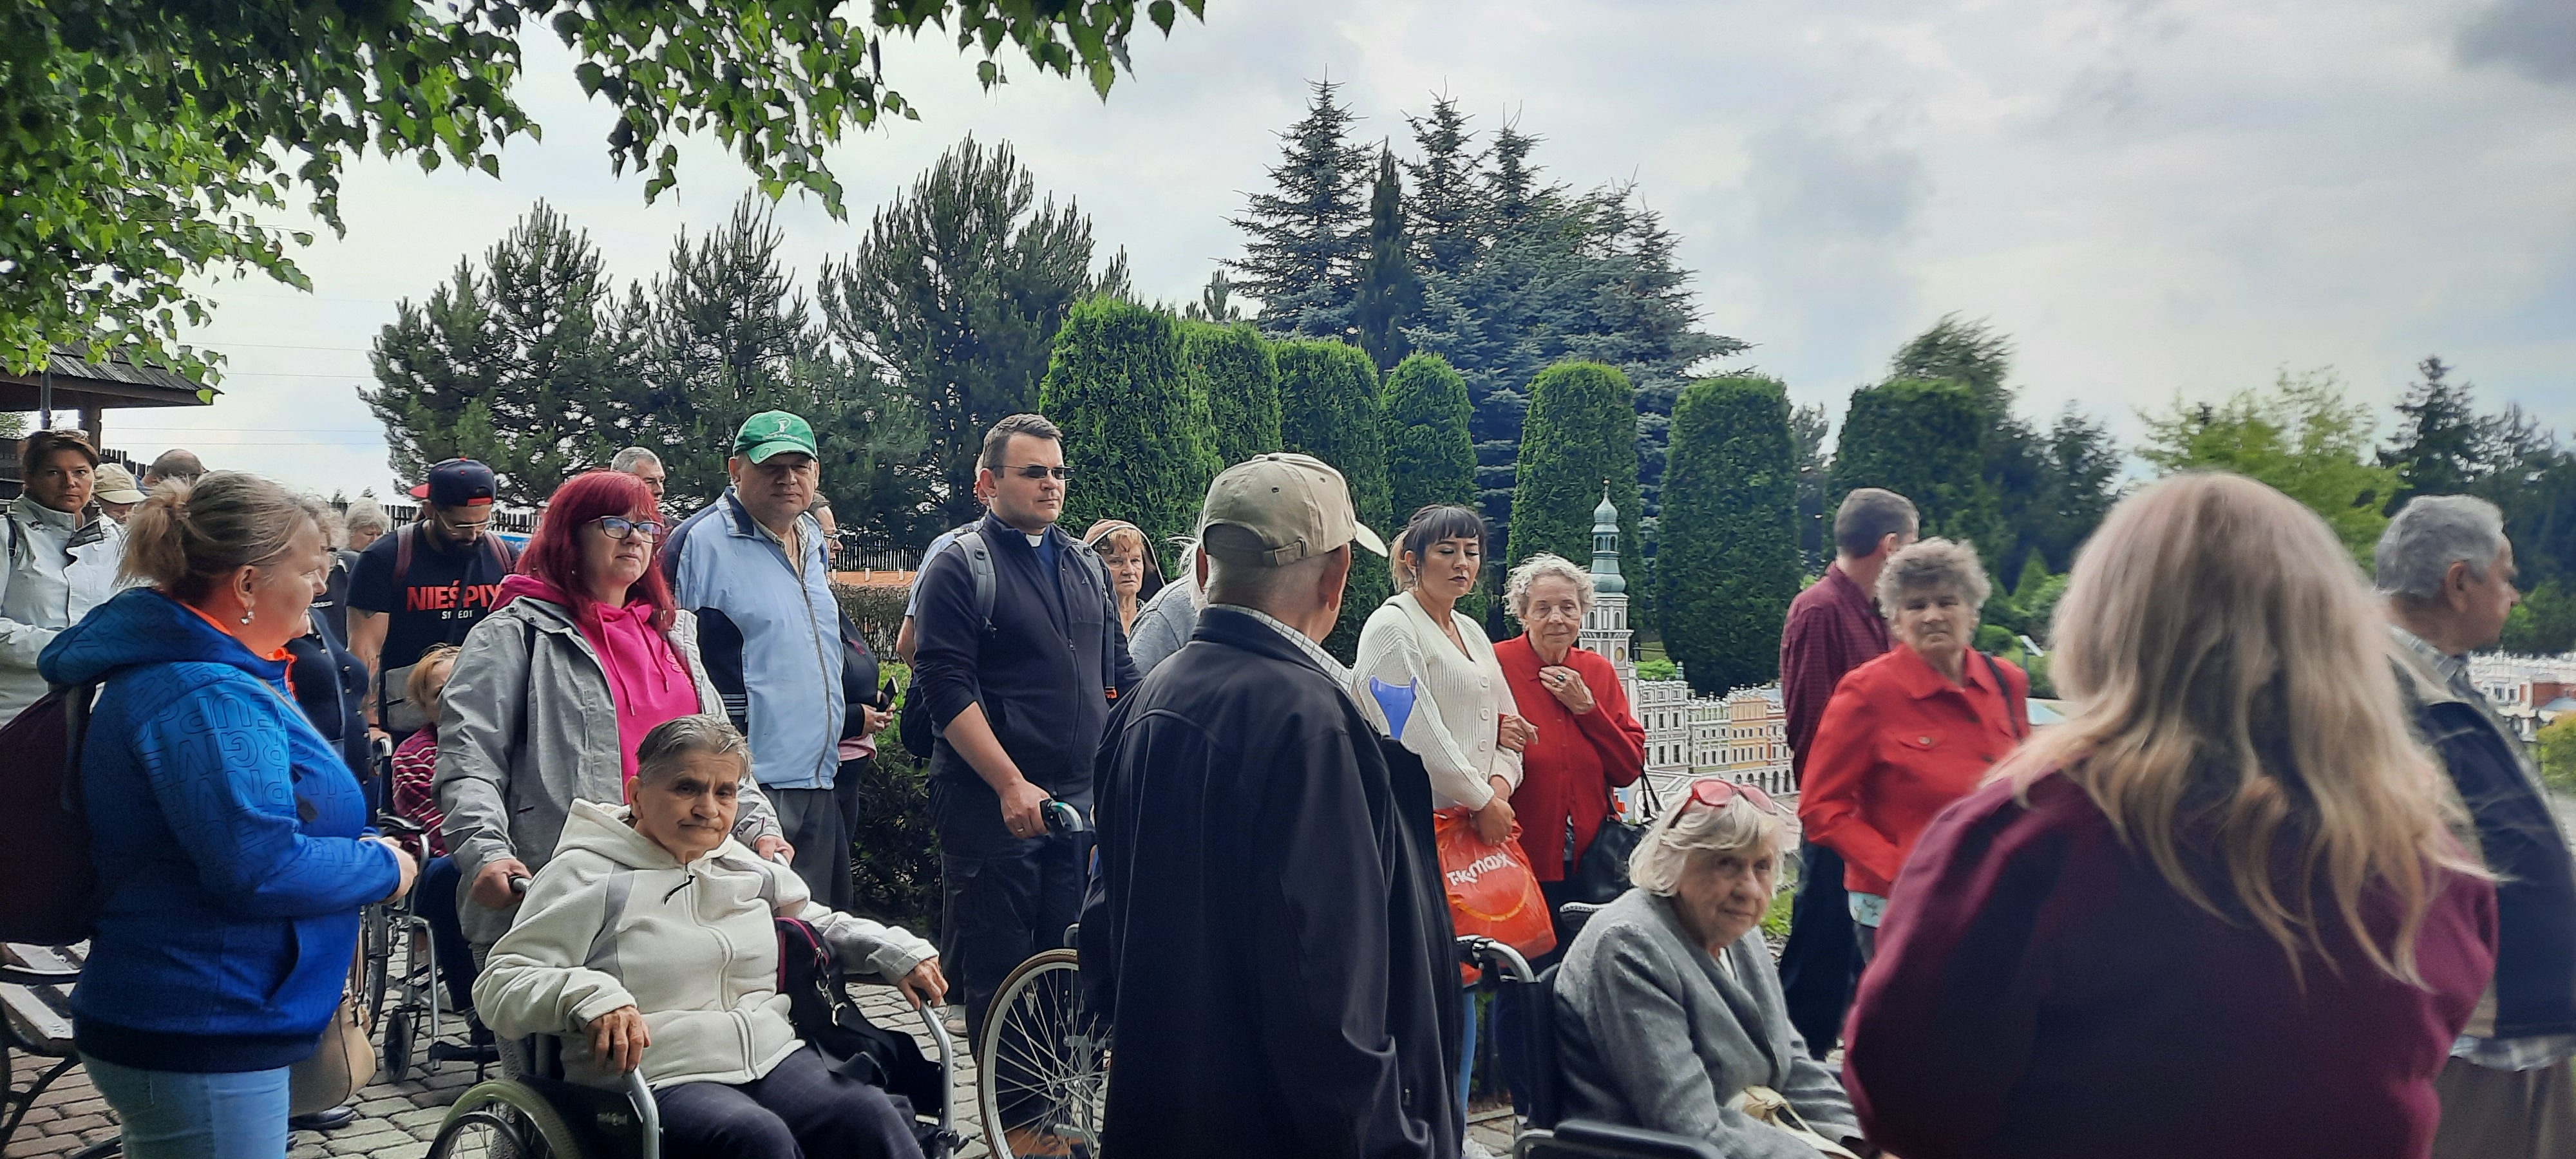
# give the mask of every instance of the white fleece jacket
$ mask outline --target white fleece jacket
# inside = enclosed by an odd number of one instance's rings
[[[779,960],[773,917],[798,917],[816,926],[848,972],[899,979],[936,952],[917,935],[815,905],[804,883],[788,868],[764,860],[732,839],[685,865],[628,825],[629,809],[575,800],[552,859],[537,873],[512,929],[496,943],[474,988],[475,1005],[495,1034],[510,1038],[542,1033],[562,1035],[565,1073],[575,1081],[612,1088],[620,1078],[594,1063],[587,1028],[592,1018],[631,1003],[641,1010],[651,1038],[641,1064],[648,1084],[657,1088],[688,1082],[744,1083],[761,1077],[800,1045],[788,1016],[790,1001],[776,990]]]

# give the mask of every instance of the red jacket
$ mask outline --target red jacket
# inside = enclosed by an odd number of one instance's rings
[[[1643,773],[1645,731],[1633,714],[1615,670],[1606,658],[1579,648],[1569,648],[1565,663],[1582,677],[1596,702],[1593,711],[1576,717],[1538,681],[1541,664],[1526,633],[1493,646],[1521,715],[1533,725],[1538,735],[1523,754],[1524,779],[1509,801],[1521,828],[1520,844],[1540,881],[1562,881],[1568,859],[1565,832],[1568,819],[1573,821],[1574,841],[1571,859],[1579,863],[1607,814],[1609,787],[1632,785]]]
[[[2005,782],[1981,788],[1933,823],[1909,862],[1850,1013],[1845,1084],[1869,1140],[1906,1159],[2275,1159],[2286,1156],[2424,1159],[2440,1114],[2432,1082],[2482,994],[2496,957],[2496,895],[2487,883],[2455,875],[2442,882],[2415,944],[2423,988],[2389,978],[2364,960],[2327,898],[2317,901],[2334,967],[2306,952],[2297,979],[2282,948],[2248,921],[2228,922],[2184,900],[2144,858],[2126,847],[2083,789],[2054,774],[2033,783],[2025,808]],[[2384,941],[2397,916],[2385,896],[2363,895],[2364,923]],[[2226,877],[2185,840],[2186,867],[2206,882]]]
[[[1994,763],[2013,749],[2027,730],[2026,718],[2016,722],[1983,657],[1970,653],[1964,667],[1966,687],[1953,686],[1910,647],[1901,646],[1847,673],[1829,701],[1808,755],[1799,810],[1804,840],[1831,848],[1844,858],[1846,889],[1884,896],[1922,831],[1943,808],[1974,790]],[[2027,704],[2028,678],[2010,662],[1996,661],[2016,700]]]

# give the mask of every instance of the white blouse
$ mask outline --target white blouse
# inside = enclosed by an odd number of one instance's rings
[[[1372,723],[1424,760],[1438,807],[1482,808],[1495,796],[1488,778],[1499,775],[1516,789],[1523,777],[1521,754],[1501,747],[1497,741],[1501,714],[1519,715],[1515,698],[1481,627],[1470,618],[1453,614],[1450,618],[1466,648],[1464,653],[1408,592],[1389,598],[1365,623],[1359,641],[1350,690]],[[1389,719],[1401,711],[1405,719]]]

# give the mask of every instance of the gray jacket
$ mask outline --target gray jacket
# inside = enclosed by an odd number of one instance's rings
[[[441,698],[435,790],[444,818],[442,829],[461,872],[458,917],[469,942],[488,946],[508,930],[517,911],[487,909],[467,896],[476,873],[488,862],[514,857],[536,872],[554,852],[573,801],[580,798],[615,807],[625,799],[618,722],[605,670],[567,608],[523,594],[478,621],[468,633]],[[694,617],[680,610],[668,640],[691,672],[703,712],[722,714],[721,702],[699,658]],[[743,785],[735,835],[746,844],[779,831],[773,807],[753,784]]]
[[[1148,672],[1188,642],[1195,628],[1200,608],[1186,583],[1169,583],[1139,609],[1128,635],[1129,653],[1140,675]]]
[[[23,496],[0,506],[0,723],[5,723],[46,693],[47,683],[37,670],[38,655],[53,638],[114,594],[125,545],[124,528],[103,516],[95,505],[76,513],[58,512]]]
[[[1786,1133],[1725,1106],[1748,1085],[1770,1086],[1827,1138],[1858,1137],[1857,1118],[1836,1076],[1811,1058],[1787,1016],[1778,974],[1757,928],[1725,950],[1735,969],[1732,977],[1684,931],[1668,900],[1633,888],[1588,920],[1563,960],[1555,987],[1561,1009],[1557,1027],[1567,1113],[1675,1133],[1713,1143],[1731,1159],[1816,1159],[1816,1151]]]

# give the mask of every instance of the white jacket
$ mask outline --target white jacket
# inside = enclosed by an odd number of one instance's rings
[[[126,541],[123,528],[91,507],[80,513],[59,512],[22,496],[0,507],[0,723],[5,723],[46,693],[47,683],[37,671],[38,656],[51,639],[115,594]]]
[[[1388,599],[1363,625],[1352,670],[1351,694],[1371,722],[1423,760],[1438,807],[1482,808],[1495,796],[1488,779],[1499,774],[1516,790],[1523,778],[1522,755],[1499,746],[1500,715],[1519,715],[1515,697],[1482,629],[1470,616],[1450,616],[1466,647],[1464,653],[1407,592]]]
[[[612,1088],[620,1077],[594,1063],[586,1025],[601,1014],[632,1004],[643,1013],[651,1041],[641,1064],[648,1083],[657,1088],[685,1082],[745,1083],[761,1077],[800,1045],[789,1019],[790,1000],[777,991],[778,958],[774,916],[799,917],[817,927],[849,973],[900,978],[936,952],[918,935],[818,906],[792,870],[759,858],[733,839],[685,865],[627,824],[629,809],[575,800],[551,860],[535,876],[514,927],[495,944],[473,990],[476,1007],[495,1034],[512,1038],[541,1033],[562,1035],[565,1073],[575,1081]]]

